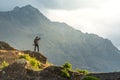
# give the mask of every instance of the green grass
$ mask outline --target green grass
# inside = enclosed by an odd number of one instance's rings
[[[34,57],[32,57],[28,54],[21,54],[20,53],[19,58],[23,58],[27,60],[30,64],[32,69],[35,70],[40,70],[41,63]]]
[[[89,71],[88,70],[76,69],[77,72],[87,75],[85,74],[89,74]]]
[[[2,66],[1,64],[0,69],[2,69],[8,66],[10,64],[4,60],[2,63]]]
[[[62,72],[62,76],[63,74],[66,75],[67,78],[69,74],[68,72],[70,71],[77,72],[81,73],[85,75],[89,73],[89,71],[87,70],[78,69],[74,70],[72,68],[72,64],[71,64],[68,62],[66,62],[66,63],[62,65],[63,69]]]

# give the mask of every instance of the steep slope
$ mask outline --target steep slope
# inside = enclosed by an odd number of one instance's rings
[[[80,31],[74,29],[70,26],[64,23],[54,22],[52,22],[48,19],[41,13],[35,8],[29,5],[25,6],[20,8],[21,7],[18,7],[14,8],[14,10],[6,12],[0,12],[0,39],[8,42],[19,49],[33,49],[33,45],[32,47],[34,37],[37,35],[41,37],[40,46],[40,51],[44,53],[48,58],[48,60],[57,65],[63,64],[64,62],[68,61],[73,64],[74,68],[80,68],[87,69],[93,71],[102,71],[100,72],[109,71],[116,71],[120,70],[119,65],[120,67],[120,61],[119,63],[120,57],[120,51],[112,44],[110,40],[106,39],[104,39],[94,34],[91,34],[83,33]]]

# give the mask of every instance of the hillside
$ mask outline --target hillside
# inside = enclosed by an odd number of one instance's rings
[[[74,80],[78,79],[76,80],[81,80],[81,79],[84,75],[85,74],[81,74],[77,72],[71,71],[69,69],[68,75],[69,73],[70,77],[67,77],[62,75],[62,70],[65,69],[61,66],[53,66],[52,64],[48,63],[47,58],[42,54],[38,52],[28,51],[21,51],[16,49],[16,50],[11,49],[10,50],[11,46],[4,42],[0,42],[1,47],[7,46],[5,47],[7,48],[1,49],[0,47],[0,80]],[[32,57],[28,57],[28,55],[27,56],[25,59],[25,56],[21,57],[19,56],[23,55],[27,55],[26,54],[30,54],[29,55],[30,56]],[[36,62],[40,62],[40,65],[36,65]],[[38,70],[36,66],[39,66],[39,68]],[[32,67],[35,66],[35,68]],[[9,47],[9,51],[8,49]],[[3,44],[5,45],[2,45]],[[31,60],[28,60],[29,59]]]
[[[32,47],[33,41],[33,40],[35,37],[37,35],[41,37],[40,46],[40,52],[44,53],[44,54],[48,59],[51,62],[57,65],[60,65],[67,61],[73,64],[74,68],[78,68],[87,69],[91,71],[97,72],[103,72],[120,71],[120,51],[114,46],[110,40],[106,39],[105,39],[94,34],[83,33],[80,31],[74,29],[70,26],[64,23],[54,22],[51,21],[46,17],[37,9],[31,6],[32,5],[26,5],[28,6],[20,7],[16,7],[11,11],[4,12],[0,12],[0,39],[4,41],[9,42],[10,44],[18,49],[25,50],[23,49],[33,50],[33,45]]]
[[[47,64],[47,58],[42,54],[38,52],[31,51],[27,50],[26,51],[22,51],[15,49],[12,47],[7,43],[3,41],[0,41],[0,66],[3,64],[1,63],[5,61],[8,62],[10,64],[14,63],[15,61],[16,60],[20,58],[18,57],[22,54],[28,54],[32,57],[36,57],[36,59],[40,61],[43,65],[46,64]],[[4,45],[3,46],[3,44],[4,44]],[[5,47],[4,48],[4,46],[5,46]]]

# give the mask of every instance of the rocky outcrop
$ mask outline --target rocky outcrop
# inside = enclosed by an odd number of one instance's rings
[[[70,77],[71,78],[68,78],[61,76],[61,70],[63,70],[63,68],[58,66],[51,66],[49,67],[45,68],[47,69],[42,70],[40,74],[42,77],[42,79],[40,80],[81,80],[81,78],[85,75],[81,74],[77,73],[78,72],[69,71]]]
[[[44,55],[39,52],[36,52],[27,50],[22,52],[26,53],[24,54],[28,54],[32,57],[34,57],[39,61],[45,64],[46,64],[47,60],[47,59]]]
[[[65,78],[59,75],[62,75],[60,73],[62,72],[60,72],[62,68],[61,67],[51,66],[41,71],[40,76],[41,74],[41,80],[70,80],[66,78]]]
[[[27,77],[27,72],[25,68],[26,62],[20,61],[16,61],[16,62],[3,69],[0,74],[0,80],[28,80],[26,79]]]
[[[8,44],[8,43],[1,41],[0,42],[0,67],[3,61],[6,61],[10,64],[14,62],[17,57],[18,59],[18,54],[22,53],[20,51],[15,49]]]
[[[27,61],[22,59],[18,60],[14,63],[5,68],[1,71],[0,72],[0,80],[80,80],[83,75],[81,75],[81,74],[70,71],[69,70],[70,78],[68,78],[61,76],[61,70],[64,68],[56,66],[51,66],[44,69],[40,71],[36,71],[30,70],[26,68],[27,64]]]
[[[16,50],[7,43],[2,41],[0,41],[0,42],[0,49],[5,50]]]
[[[42,54],[41,53],[27,50],[28,51],[20,51],[13,48],[8,44],[4,42],[0,42],[0,67],[3,61],[5,61],[9,63],[9,66],[2,69],[1,68],[0,75],[0,80],[80,80],[85,77],[85,75],[81,74],[77,72],[72,71],[68,71],[68,72],[70,76],[69,78],[65,77],[61,75],[61,71],[63,70],[63,67],[57,66],[53,66],[47,65],[47,58]],[[43,68],[41,68],[42,70],[37,71],[31,70],[33,69],[27,68],[30,66],[29,62],[24,59],[19,59],[19,54],[28,54],[32,57],[34,57],[43,64],[42,65]],[[111,73],[91,73],[86,76],[89,76],[93,76],[99,78],[101,80],[120,80],[120,72],[113,72]]]
[[[19,54],[24,54],[20,51],[16,50],[0,50],[0,67],[3,61],[5,61],[9,63],[10,64],[12,64],[19,56]]]
[[[8,44],[8,43],[1,41],[0,42],[0,67],[3,61],[5,61],[9,63],[10,64],[12,64],[15,60],[19,58],[19,54],[28,54],[32,57],[34,57],[39,61],[41,62],[43,66],[47,66],[43,64],[46,64],[47,60],[47,59],[44,55],[39,52],[29,51],[30,50],[22,51],[15,49]]]

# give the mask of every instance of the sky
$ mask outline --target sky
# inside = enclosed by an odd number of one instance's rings
[[[107,38],[112,41],[112,42],[116,47],[120,49],[120,36],[119,31],[120,33],[120,0],[0,0],[0,11],[6,11],[11,10],[16,6],[24,6],[29,4],[37,8],[46,16],[52,21],[55,21],[62,22],[66,23],[74,28],[79,30],[85,33],[93,33],[98,35],[104,38]]]

